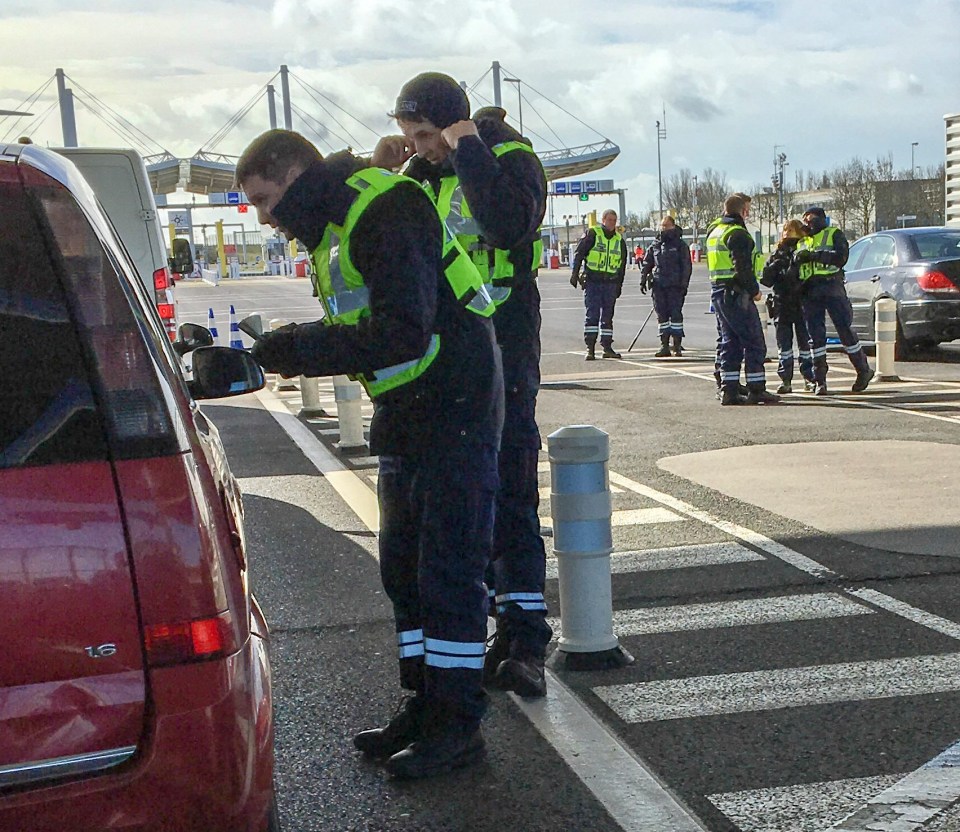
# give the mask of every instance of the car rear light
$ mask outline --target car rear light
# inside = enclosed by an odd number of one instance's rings
[[[153,277],[155,290],[160,291],[166,290],[171,284],[170,277],[166,268],[165,267],[155,270]]]
[[[919,285],[922,290],[929,293],[956,293],[960,292],[960,288],[951,281],[943,272],[933,270],[919,275],[917,279]]]
[[[182,622],[149,625],[144,628],[144,642],[149,666],[155,667],[216,659],[231,654],[238,649],[232,614],[228,611],[214,617]]]
[[[175,309],[173,304],[165,303],[161,303],[157,305],[158,315],[165,323],[175,317]]]

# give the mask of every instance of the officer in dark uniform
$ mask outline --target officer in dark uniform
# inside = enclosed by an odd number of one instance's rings
[[[845,290],[843,269],[849,255],[849,245],[842,231],[834,226],[830,226],[823,207],[810,207],[802,218],[808,234],[798,245],[793,259],[799,266],[799,277],[803,285],[803,314],[812,343],[816,395],[827,395],[826,376],[827,372],[825,315],[829,314],[845,351],[857,374],[851,392],[863,392],[876,373],[869,365],[858,338],[852,328],[852,308]]]
[[[642,267],[640,288],[643,295],[652,286],[653,304],[658,318],[661,346],[654,357],[669,357],[671,353],[669,342],[673,337],[673,356],[682,356],[682,339],[684,335],[682,310],[692,271],[689,247],[682,239],[681,230],[670,215],[661,220],[661,230],[644,256]]]
[[[546,181],[543,169],[529,142],[504,121],[505,111],[495,107],[482,108],[471,120],[468,97],[452,77],[439,73],[422,73],[403,85],[394,114],[404,135],[381,139],[373,160],[396,167],[413,154],[404,173],[422,182],[435,200],[446,224],[473,258],[498,309],[492,320],[502,352],[506,408],[499,462],[500,486],[497,500],[492,567],[487,577],[498,619],[496,637],[486,657],[484,676],[489,685],[525,696],[542,696],[546,692],[544,668],[545,649],[552,635],[543,594],[545,579],[545,548],[540,532],[537,462],[541,441],[535,413],[540,377],[540,298],[536,278],[542,255],[540,228],[546,205]]]
[[[761,294],[754,273],[754,242],[745,225],[751,201],[742,194],[733,194],[725,200],[723,216],[713,223],[707,237],[707,257],[712,288],[711,301],[717,316],[721,339],[719,359],[723,405],[762,404],[778,401],[778,397],[766,391],[764,365],[766,349],[762,327],[755,301]],[[738,392],[741,363],[745,364],[748,393],[745,398]]]
[[[489,557],[497,479],[496,456],[502,422],[502,374],[491,321],[493,307],[468,256],[446,232],[430,199],[417,182],[367,165],[344,151],[324,159],[305,138],[288,130],[272,130],[260,136],[244,152],[237,165],[237,181],[257,208],[260,221],[302,241],[311,253],[316,291],[327,315],[320,322],[285,327],[259,338],[251,353],[265,368],[287,376],[351,374],[362,382],[376,405],[370,429],[371,452],[379,455],[380,559],[384,585],[395,611],[402,686],[416,692],[388,726],[357,734],[354,744],[369,756],[385,758],[387,770],[398,777],[426,777],[480,760],[485,750],[479,726],[485,707],[482,679],[487,610],[483,576]]]
[[[628,256],[626,244],[617,228],[617,214],[611,208],[603,212],[601,225],[589,228],[577,244],[570,282],[573,287],[583,286],[586,311],[584,327],[584,340],[587,347],[586,360],[595,360],[595,348],[599,336],[603,358],[622,358],[613,348],[613,319],[616,301],[621,294]]]
[[[773,292],[768,298],[768,306],[774,322],[779,355],[778,374],[782,382],[776,393],[791,393],[795,361],[794,352],[794,337],[795,333],[799,368],[809,392],[814,389],[813,361],[809,335],[802,314],[802,285],[799,279],[799,266],[794,263],[793,256],[801,239],[807,234],[800,220],[792,219],[785,222],[781,239],[763,267],[760,283],[773,288]]]

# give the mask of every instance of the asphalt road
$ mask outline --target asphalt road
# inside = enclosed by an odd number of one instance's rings
[[[204,405],[219,427],[244,490],[254,586],[273,628],[280,802],[285,828],[299,830],[637,830],[692,829],[793,832],[803,830],[960,830],[960,773],[955,745],[960,737],[960,570],[955,476],[960,433],[960,366],[952,346],[897,368],[902,380],[846,395],[854,375],[843,354],[831,354],[831,398],[791,395],[775,406],[722,409],[713,397],[712,354],[715,332],[702,268],[687,299],[687,356],[656,361],[656,322],[649,323],[629,359],[582,362],[582,300],[563,272],[543,274],[543,386],[537,412],[544,437],[565,424],[594,424],[610,434],[614,524],[614,632],[637,661],[623,669],[586,673],[556,670],[548,702],[530,705],[497,693],[484,727],[490,749],[489,763],[431,783],[397,784],[354,755],[351,734],[390,715],[396,703],[391,613],[380,588],[374,534],[352,507],[371,499],[377,462],[367,456],[341,460],[346,472],[324,477],[281,428],[300,409],[299,393],[267,393]],[[223,337],[229,308],[300,321],[316,318],[307,280],[280,280],[178,286],[181,320],[203,321],[212,305]],[[625,351],[651,307],[631,272],[615,318],[616,345]],[[328,449],[336,438],[335,419],[298,420]],[[541,514],[549,535],[549,471],[544,454]],[[551,613],[559,618],[558,581],[548,580]],[[324,407],[334,412],[329,385],[321,383]]]

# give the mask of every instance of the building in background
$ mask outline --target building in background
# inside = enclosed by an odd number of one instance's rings
[[[960,113],[944,116],[945,122],[945,225],[960,226]]]

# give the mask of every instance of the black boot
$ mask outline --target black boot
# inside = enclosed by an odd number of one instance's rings
[[[607,359],[605,358],[621,359],[622,355],[614,350],[611,346],[603,346],[602,358]]]
[[[875,371],[868,366],[867,368],[861,371],[858,371],[855,382],[852,386],[852,392],[856,393],[864,391],[875,375]]]
[[[492,642],[488,641],[488,648],[485,655],[483,671],[483,683],[485,687],[490,686],[495,688],[494,678],[501,663],[509,657],[510,638],[507,634],[504,626],[506,622],[502,618],[498,620],[498,628]]]
[[[681,344],[682,340],[682,336],[674,335],[673,338],[673,355],[677,357],[682,357],[683,351]]]
[[[421,734],[425,705],[424,696],[414,696],[403,700],[395,715],[386,726],[362,731],[354,737],[354,746],[367,756],[379,759],[387,758],[401,751],[417,740]]]
[[[585,357],[585,361],[592,361],[596,360],[595,349],[595,344],[587,344],[587,351]]]
[[[747,403],[747,398],[741,395],[738,388],[739,384],[725,384],[722,388],[720,403],[725,406],[738,405],[743,405]]]
[[[661,340],[661,348],[655,353],[654,357],[662,358],[663,357],[670,357],[671,354],[669,346],[669,341],[670,337],[667,333],[660,336]]]
[[[544,658],[528,654],[519,654],[508,657],[499,664],[492,682],[497,689],[512,691],[523,698],[536,698],[546,696],[546,686],[544,664]]]
[[[434,776],[479,762],[485,755],[486,748],[478,721],[459,718],[441,706],[429,705],[426,710],[423,722],[424,730],[414,742],[402,750],[392,755],[385,763],[386,770],[395,777],[406,779],[420,779]]]
[[[777,390],[777,394],[787,394],[792,393],[792,379],[782,379],[782,382],[779,386]]]
[[[747,397],[747,404],[771,404],[779,402],[779,397],[766,391],[764,383],[753,383],[748,385],[749,391]]]

